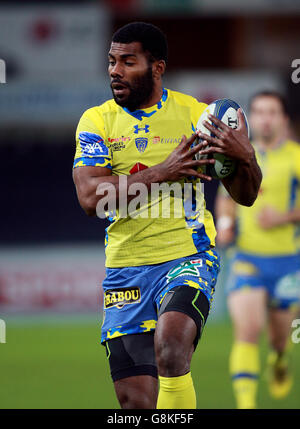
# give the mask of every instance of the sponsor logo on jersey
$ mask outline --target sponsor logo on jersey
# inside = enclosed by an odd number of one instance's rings
[[[202,267],[203,264],[202,259],[198,259],[196,260],[191,260],[190,263],[194,265],[198,265],[196,266]]]
[[[123,137],[112,138],[108,138],[108,140],[110,143],[119,142],[125,142],[130,141],[131,137],[127,136],[129,137],[127,137],[121,136]]]
[[[125,148],[125,144],[121,142],[115,142],[111,144],[110,147],[113,152],[120,151]]]
[[[180,144],[182,140],[182,138],[172,138],[166,137],[154,136],[152,139],[152,143],[155,144],[159,144],[157,143],[164,144]]]
[[[182,140],[182,138],[180,137],[178,138],[161,138],[161,139],[160,143],[165,144],[180,144]]]
[[[167,278],[167,283],[171,282],[172,281],[178,277],[185,276],[195,276],[199,277],[200,273],[197,267],[201,267],[202,265],[202,259],[198,260],[190,261],[185,261],[173,268],[168,272],[166,276]]]
[[[128,288],[124,288],[110,289],[105,291],[104,298],[104,309],[108,309],[112,307],[116,307],[120,309],[124,307],[124,305],[131,304],[135,304],[140,303],[141,299],[141,293],[139,287],[132,287]]]
[[[110,143],[110,147],[112,151],[120,151],[126,147],[125,144],[131,140],[131,138],[122,136],[123,137],[112,138],[108,138],[108,142]]]
[[[94,156],[92,157],[101,156],[108,156],[109,152],[108,148],[104,143],[104,141],[102,137],[96,134],[88,132],[82,132],[80,133],[79,134],[79,141],[83,156]]]
[[[139,152],[144,152],[147,146],[148,142],[148,138],[144,138],[145,137],[141,138],[136,138],[135,141],[136,146]]]
[[[140,132],[138,131],[144,131],[146,133],[150,132],[149,129],[150,126],[149,125],[145,125],[145,127],[140,127],[137,125],[135,125],[134,128],[134,133],[137,134]]]
[[[299,272],[288,274],[279,279],[275,287],[275,295],[277,299],[284,299],[299,300],[300,296],[300,272]]]

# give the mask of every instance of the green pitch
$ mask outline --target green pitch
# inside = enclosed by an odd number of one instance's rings
[[[0,408],[119,408],[110,377],[104,347],[98,344],[100,323],[96,318],[91,317],[87,320],[78,319],[61,321],[25,321],[7,320],[7,344],[0,344]],[[235,408],[228,371],[228,359],[232,335],[229,321],[218,323],[209,321],[206,327],[193,360],[192,373],[198,400],[198,408]],[[260,408],[300,408],[300,344],[294,346],[293,355],[293,364],[295,375],[295,383],[292,391],[286,399],[279,401],[272,400],[269,396],[263,374],[266,354],[266,344],[263,338],[261,348],[262,370],[258,399]]]

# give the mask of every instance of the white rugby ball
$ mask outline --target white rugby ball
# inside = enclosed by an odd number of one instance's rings
[[[196,126],[196,130],[211,136],[214,137],[216,136],[203,125],[203,121],[211,122],[207,115],[211,114],[215,116],[228,126],[234,129],[238,128],[238,121],[237,110],[241,108],[239,104],[232,100],[228,99],[219,99],[208,105],[200,117]],[[203,166],[202,169],[203,173],[215,178],[221,179],[226,177],[233,173],[236,167],[236,161],[219,153],[214,153],[210,155],[202,155],[198,153],[195,159],[214,158],[216,163]],[[247,127],[249,138],[249,128],[247,118],[243,110],[243,112]],[[198,139],[198,144],[202,140]]]

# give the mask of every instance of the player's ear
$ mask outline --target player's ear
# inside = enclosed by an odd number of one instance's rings
[[[157,60],[159,61],[154,61],[154,63],[152,65],[153,77],[157,79],[160,79],[163,75],[165,73],[166,67],[166,62],[163,60]]]

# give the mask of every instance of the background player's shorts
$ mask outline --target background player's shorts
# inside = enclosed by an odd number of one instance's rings
[[[234,291],[250,288],[265,288],[268,294],[269,302],[270,307],[285,309],[300,303],[300,255],[267,257],[258,256],[237,252],[231,263],[230,273],[227,284],[226,291],[228,294]]]
[[[103,313],[104,320],[102,327],[101,343],[124,335],[150,332],[155,330],[159,311],[166,294],[171,290],[179,286],[191,287],[201,291],[206,297],[210,306],[212,300],[220,264],[218,254],[212,249],[200,253],[159,264],[119,268],[107,268],[106,277],[103,283],[104,296]]]

